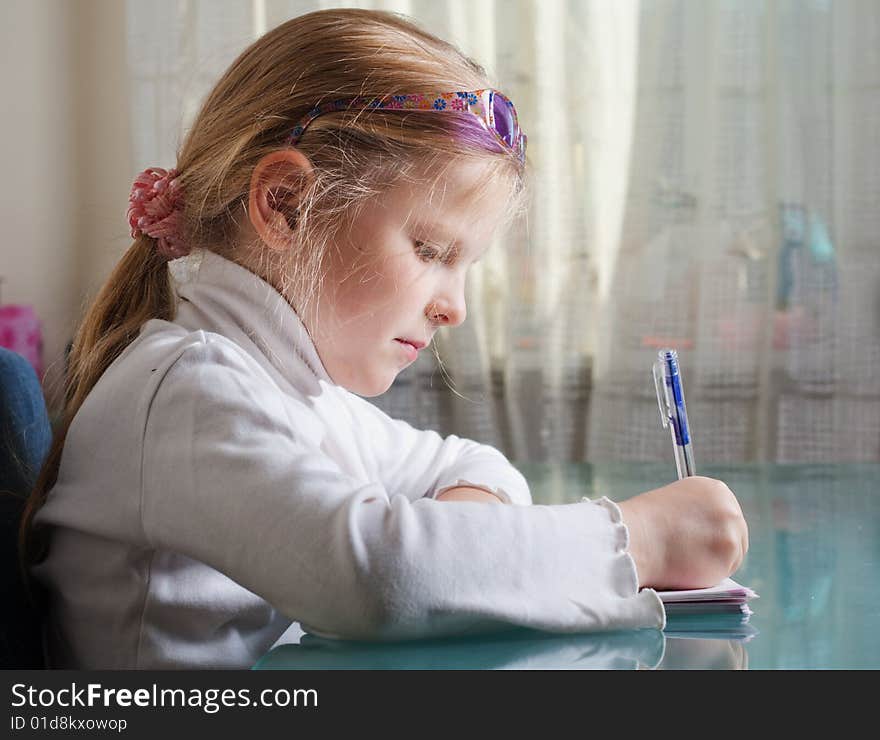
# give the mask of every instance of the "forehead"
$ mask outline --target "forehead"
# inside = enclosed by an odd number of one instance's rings
[[[378,211],[382,216],[407,228],[432,232],[423,236],[450,241],[469,242],[472,237],[482,238],[497,226],[510,196],[508,182],[492,178],[493,167],[482,161],[460,161],[451,163],[439,171],[421,173],[412,181],[402,182],[390,188],[378,200]]]

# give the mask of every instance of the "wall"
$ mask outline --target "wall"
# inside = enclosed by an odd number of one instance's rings
[[[0,245],[1,302],[33,304],[44,326],[44,385],[52,409],[58,408],[64,349],[87,302],[129,241],[124,217],[131,176],[128,98],[125,83],[125,4],[116,0],[14,0],[4,3],[4,22],[0,26],[0,79],[4,93],[4,115],[0,118],[3,176],[0,180],[0,210],[4,233]]]

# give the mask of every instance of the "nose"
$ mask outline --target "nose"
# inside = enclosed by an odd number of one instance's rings
[[[455,288],[437,296],[427,307],[425,313],[427,318],[433,323],[439,326],[448,326],[453,327],[458,326],[464,322],[467,314],[463,280]]]

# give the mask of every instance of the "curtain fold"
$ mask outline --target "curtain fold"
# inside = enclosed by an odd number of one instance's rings
[[[671,460],[668,435],[660,426],[650,369],[658,348],[672,346],[680,355],[697,464],[763,460],[880,460],[880,128],[880,5],[870,0],[616,0],[485,0],[481,2],[403,0],[333,4],[401,11],[477,59],[515,102],[529,139],[532,199],[528,215],[497,240],[468,281],[468,322],[437,337],[440,362],[424,352],[374,404],[414,424],[491,443],[519,462],[559,460]],[[264,0],[175,0],[146,4],[128,0],[134,168],[172,163],[179,140],[207,89],[244,46],[269,27],[329,3]]]

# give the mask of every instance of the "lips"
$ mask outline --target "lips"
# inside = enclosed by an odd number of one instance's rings
[[[418,357],[418,350],[425,346],[423,343],[412,340],[397,338],[395,340],[406,354],[407,360],[410,362],[415,362]]]
[[[423,349],[426,345],[425,343],[410,339],[406,338],[396,338],[395,341],[411,345],[417,350]]]

